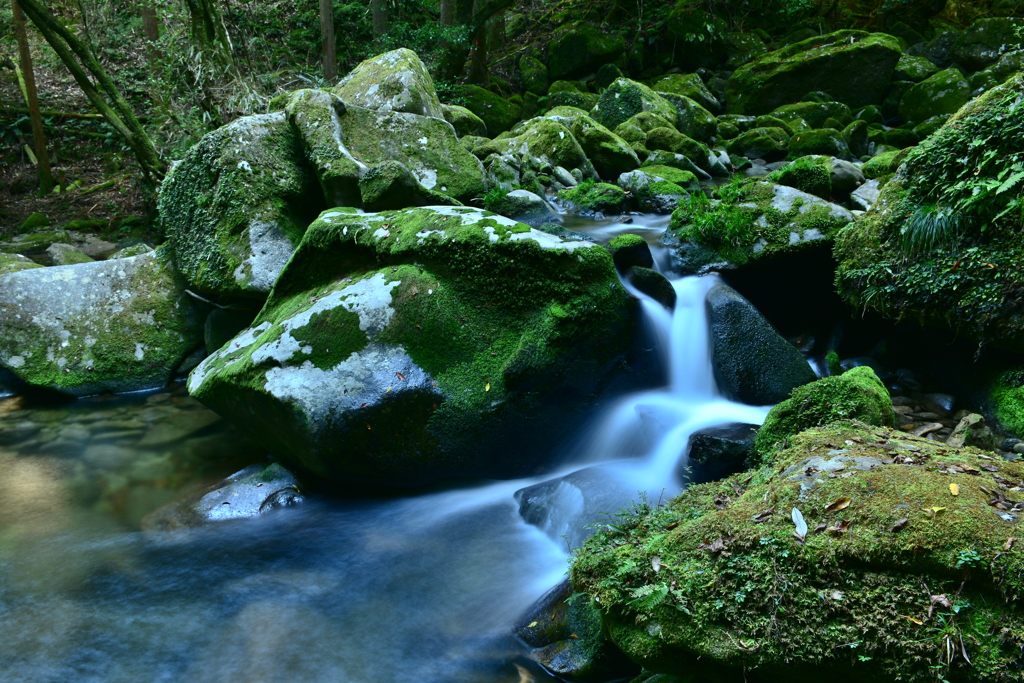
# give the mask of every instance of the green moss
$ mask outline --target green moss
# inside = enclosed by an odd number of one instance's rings
[[[833,156],[845,156],[850,153],[839,130],[829,128],[805,130],[797,133],[790,139],[788,149],[790,156],[794,158],[813,154]]]
[[[749,158],[763,158],[768,161],[782,160],[785,156],[790,137],[783,128],[753,128],[743,133],[729,142],[727,146],[728,153]]]
[[[714,680],[741,680],[745,675],[769,682],[830,680],[989,681],[1008,683],[1016,679],[1023,663],[1024,621],[1014,602],[1021,589],[1024,553],[1006,541],[1014,529],[983,489],[1024,480],[1024,464],[993,461],[977,449],[957,449],[876,426],[847,421],[797,434],[773,464],[720,481],[693,487],[661,508],[638,503],[591,538],[574,560],[569,574],[574,586],[601,609],[603,623],[615,643],[648,671],[685,676],[704,673]],[[799,508],[808,528],[803,544],[795,540],[791,509]],[[955,482],[960,495],[949,493]]]
[[[829,158],[824,156],[806,156],[801,157],[784,167],[768,175],[765,180],[786,185],[817,196],[827,200],[831,198],[832,191],[831,180],[831,162]]]
[[[692,172],[668,166],[660,165],[652,165],[643,167],[642,172],[662,178],[667,181],[681,187],[691,191],[699,191],[699,183],[696,177]]]
[[[21,224],[18,229],[19,233],[24,234],[36,231],[40,228],[49,226],[50,220],[43,212],[34,212],[27,217]]]
[[[563,189],[558,194],[558,198],[577,207],[581,212],[599,212],[607,214],[618,214],[624,210],[628,199],[624,190],[617,186],[605,183],[595,183],[591,181],[585,181],[575,187]]]
[[[578,22],[568,26],[566,31],[552,40],[548,47],[548,69],[552,80],[581,77],[597,71],[604,64],[615,61],[625,48],[624,40],[619,36],[600,29],[586,22]]]
[[[699,166],[704,167],[708,165],[709,150],[705,145],[671,128],[664,127],[651,130],[647,135],[645,145],[650,150],[662,150],[685,156]]]
[[[1018,264],[1022,256],[1019,235],[1024,156],[1013,141],[1024,133],[1024,107],[1019,100],[1024,84],[1020,77],[973,100],[919,146],[903,153],[903,162],[894,178],[885,185],[874,208],[856,228],[844,231],[836,242],[837,284],[840,294],[858,308],[870,308],[888,316],[951,326],[984,342],[995,342],[1019,349],[1024,347],[1024,312],[1018,304],[1024,283]],[[865,175],[872,171],[871,162],[865,165]],[[897,156],[885,170],[891,170]]]
[[[1018,370],[1004,373],[996,382],[991,392],[991,400],[994,407],[994,414],[1003,429],[1019,437],[1024,435],[1024,372]]]
[[[899,166],[906,158],[910,150],[891,150],[877,155],[873,157],[860,168],[867,179],[874,179],[895,173]]]
[[[772,408],[758,432],[755,441],[754,458],[757,463],[766,462],[776,448],[801,431],[846,419],[856,419],[879,426],[892,426],[895,422],[895,415],[887,389],[869,367],[861,366],[836,376],[827,377],[794,389],[790,398]]]
[[[519,120],[520,109],[494,93],[478,86],[472,85],[461,85],[456,88],[458,94],[468,109],[486,124],[488,136],[493,137],[504,131],[509,130]]]
[[[677,112],[674,106],[647,86],[624,78],[619,78],[602,93],[592,113],[596,120],[607,127],[613,129],[630,118],[642,112],[651,112],[675,126],[677,118]]]
[[[0,276],[19,271],[24,270],[43,267],[40,265],[28,258],[17,254],[7,254],[0,252]]]

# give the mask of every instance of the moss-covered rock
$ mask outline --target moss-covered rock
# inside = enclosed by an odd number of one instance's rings
[[[510,192],[497,199],[485,201],[485,208],[490,211],[533,227],[538,227],[545,224],[556,224],[562,222],[561,218],[544,198],[530,191],[519,189]]]
[[[50,223],[50,219],[42,212],[34,212],[24,219],[18,228],[18,233],[23,234],[39,231],[41,228],[48,227]]]
[[[73,245],[64,243],[54,243],[47,248],[46,253],[54,266],[61,266],[92,262],[95,260]]]
[[[625,43],[622,37],[599,29],[585,22],[578,22],[569,26],[567,30],[551,42],[548,47],[548,70],[552,80],[581,77],[593,73],[606,63],[615,61],[623,52]]]
[[[617,186],[606,183],[595,183],[591,181],[584,181],[575,187],[567,188],[560,191],[558,195],[559,199],[568,204],[576,211],[583,214],[592,214],[596,213],[609,214],[620,214],[627,208],[628,197],[623,189]]]
[[[857,157],[861,157],[867,154],[869,148],[868,123],[862,120],[858,120],[851,123],[842,130],[842,138],[851,154]]]
[[[959,449],[859,422],[843,422],[795,435],[772,464],[716,482],[692,487],[662,508],[637,505],[588,541],[569,570],[573,586],[600,609],[605,632],[632,659],[650,671],[689,678],[702,675],[717,681],[761,680],[771,683],[828,679],[845,683],[867,680],[931,681],[938,675],[950,681],[1009,683],[1020,676],[1024,621],[1014,599],[1020,593],[1024,554],[1011,541],[1019,514],[999,491],[1024,480],[1024,464],[992,461],[988,454],[971,448]],[[804,522],[797,540],[795,518]]]
[[[980,70],[996,62],[1003,53],[1020,48],[1022,44],[1019,33],[1022,23],[1021,18],[1009,17],[991,17],[978,20],[959,36],[952,45],[951,53],[955,61],[972,70]]]
[[[918,145],[919,138],[912,128],[905,128],[901,127],[884,131],[882,138],[885,145],[901,149]]]
[[[486,125],[483,120],[468,109],[461,106],[455,105],[441,104],[445,120],[451,123],[457,134],[460,138],[467,136],[487,137],[487,132]]]
[[[842,102],[815,102],[805,101],[781,106],[775,109],[770,115],[774,117],[789,123],[794,132],[804,128],[824,128],[826,123],[830,119],[835,119],[844,125],[853,121],[853,115],[850,107]]]
[[[41,254],[51,245],[56,242],[66,242],[72,239],[66,230],[38,232],[14,236],[11,240],[0,242],[0,253],[7,254],[18,254],[26,256]]]
[[[906,157],[896,176],[883,187],[878,200],[861,224],[840,234],[835,247],[838,260],[837,284],[842,295],[857,306],[877,310],[885,315],[954,327],[983,341],[1000,343],[1015,349],[1024,349],[1024,312],[1015,293],[1024,286],[1017,263],[1021,257],[1018,216],[1024,157],[1014,141],[1024,132],[1024,108],[1019,101],[1024,85],[1020,77],[972,101]]]
[[[860,365],[840,375],[826,377],[793,390],[791,397],[772,408],[758,432],[755,441],[755,457],[764,463],[780,445],[784,448],[787,440],[804,430],[829,424],[841,420],[856,419],[872,425],[891,426],[895,424],[895,414],[888,391],[870,367]]]
[[[474,155],[486,157],[493,153],[512,155],[527,159],[533,158],[549,164],[553,167],[560,166],[568,170],[580,169],[584,177],[594,178],[598,175],[583,149],[567,127],[555,119],[539,117],[518,124],[507,136],[496,139],[474,150]]]
[[[849,156],[850,152],[840,131],[832,128],[806,130],[795,133],[788,143],[788,152],[791,157],[799,157],[809,155]]]
[[[678,113],[676,127],[678,131],[698,141],[707,142],[716,134],[718,122],[713,114],[691,98],[684,96],[669,94],[664,94],[665,98],[675,106]]]
[[[548,455],[536,445],[565,426],[565,418],[584,408],[628,343],[635,308],[619,283],[608,251],[592,243],[565,241],[511,220],[475,209],[433,207],[375,214],[359,214],[339,209],[324,212],[309,230],[254,324],[201,364],[189,377],[189,393],[240,425],[277,454],[321,477],[407,485],[453,475],[508,477],[532,470]]]
[[[915,137],[919,140],[923,140],[941,128],[949,119],[949,115],[943,114],[931,117],[913,127],[912,131]]]
[[[697,73],[689,74],[672,74],[661,77],[649,83],[650,87],[655,91],[673,94],[679,96],[684,96],[693,100],[705,109],[717,115],[722,113],[721,103],[708,89]]]
[[[741,156],[747,158],[762,158],[769,162],[783,159],[786,155],[790,136],[781,128],[753,128],[733,139],[728,142],[727,147],[729,154]]]
[[[727,42],[729,47],[726,68],[735,69],[754,60],[769,51],[768,47],[763,38],[755,32],[736,32],[726,33]]]
[[[831,166],[831,158],[827,156],[804,156],[797,159],[784,167],[773,172],[766,177],[768,181],[786,185],[827,200],[832,197]]]
[[[870,159],[863,165],[861,169],[867,179],[875,179],[895,173],[911,151],[910,149],[904,149],[902,150],[889,150],[876,155]]]
[[[690,172],[664,166],[646,167],[620,175],[618,179],[618,185],[633,197],[641,211],[662,214],[672,213],[680,202],[689,198],[691,193],[700,190],[695,176]],[[676,178],[677,182],[667,177]]]
[[[590,113],[600,124],[612,129],[641,112],[650,112],[664,119],[674,126],[677,120],[677,110],[670,102],[650,88],[640,83],[624,78],[619,78],[602,93],[598,102]]]
[[[39,268],[43,266],[26,257],[19,254],[8,254],[0,252],[0,277],[6,274],[34,268]]]
[[[728,190],[726,200],[709,201],[703,193],[694,194],[688,201],[683,201],[672,215],[669,230],[678,241],[674,257],[675,265],[680,271],[688,274],[705,272],[707,268],[735,268],[753,260],[770,258],[802,248],[819,240],[832,238],[839,229],[854,219],[846,209],[794,188],[762,181],[752,181]]]
[[[513,127],[520,117],[520,108],[487,89],[472,85],[460,85],[455,89],[467,108],[485,123],[488,135],[493,137]]]
[[[347,104],[374,110],[385,110],[410,113],[442,119],[445,117],[432,80],[425,66],[416,53],[406,48],[400,48],[363,61],[339,82],[332,90]]]
[[[905,54],[900,57],[893,76],[896,80],[918,82],[923,81],[940,70],[930,61],[923,57]]]
[[[767,54],[737,69],[730,77],[726,92],[727,107],[731,113],[755,114],[768,113],[781,105],[800,100],[806,93],[816,90],[825,90],[836,100],[854,107],[880,102],[902,51],[897,39],[885,34],[845,30],[808,39]]]
[[[73,396],[140,390],[165,385],[184,358],[202,344],[202,319],[164,252],[111,261],[101,261],[12,272],[0,278],[0,365],[28,384]]]
[[[568,106],[582,109],[589,112],[599,102],[599,96],[595,94],[587,92],[582,92],[575,90],[564,90],[566,91],[555,92],[550,94],[542,100],[544,107],[549,108]]]
[[[901,98],[898,111],[901,121],[914,124],[920,123],[934,116],[954,113],[970,100],[971,89],[966,80],[957,69],[951,68],[937,73],[908,89]]]
[[[661,150],[685,156],[702,168],[707,169],[709,165],[709,151],[705,145],[671,128],[663,127],[654,129],[647,133],[645,145],[650,151]]]
[[[1004,373],[995,380],[990,392],[990,402],[993,414],[1003,430],[1019,437],[1024,437],[1024,370],[1016,369]]]
[[[519,62],[519,66],[522,82],[524,87],[528,92],[532,92],[540,96],[545,95],[548,91],[549,82],[548,69],[544,63],[531,54],[527,54],[522,57]]]
[[[192,288],[201,292],[263,298],[309,224],[325,204],[314,170],[308,166],[301,136],[280,111],[271,114],[243,117],[204,136],[166,176],[159,197],[158,212],[177,267]]]
[[[640,165],[640,161],[628,142],[612,132],[583,112],[570,117],[554,115],[565,107],[561,107],[545,116],[558,120],[568,127],[601,178],[616,179],[620,174],[636,168]]]
[[[419,206],[456,204],[457,202],[446,195],[429,189],[423,186],[406,166],[399,161],[389,160],[370,168],[359,180],[362,204],[369,211],[380,211]]]

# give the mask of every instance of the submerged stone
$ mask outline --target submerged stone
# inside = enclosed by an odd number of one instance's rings
[[[189,377],[189,393],[256,436],[278,455],[323,478],[413,484],[448,476],[513,476],[530,470],[544,460],[546,440],[587,404],[627,345],[635,308],[619,283],[608,251],[590,242],[566,241],[488,212],[463,207],[433,207],[372,214],[327,211],[313,224],[254,324],[201,364]]]

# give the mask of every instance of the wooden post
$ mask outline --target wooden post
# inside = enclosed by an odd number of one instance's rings
[[[336,43],[334,29],[333,0],[320,0],[320,17],[322,37],[322,57],[324,78],[328,83],[333,84],[337,77]]]
[[[40,193],[47,194],[53,189],[53,182],[37,95],[32,62],[25,25],[25,18],[17,0],[12,0],[12,5],[14,29],[19,47],[21,69],[24,81],[24,94],[30,114],[37,165]]]

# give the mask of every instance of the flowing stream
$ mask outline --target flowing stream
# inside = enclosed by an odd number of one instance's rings
[[[398,499],[342,500],[315,497],[304,504],[258,517],[176,532],[132,532],[147,508],[137,500],[169,501],[187,482],[227,475],[259,450],[178,391],[52,408],[31,406],[12,398],[0,402],[0,681],[342,681],[356,683],[551,680],[509,635],[519,614],[565,575],[570,548],[586,538],[588,524],[629,504],[644,490],[654,499],[676,493],[684,484],[688,438],[697,429],[730,422],[761,423],[768,409],[731,403],[717,394],[711,365],[704,300],[716,276],[674,280],[678,300],[673,313],[641,294],[651,341],[668,371],[664,387],[624,397],[595,419],[572,453],[576,465],[538,479],[466,483],[463,487]],[[665,228],[663,219],[639,220],[637,225],[595,225],[594,232],[630,231],[652,237]]]

